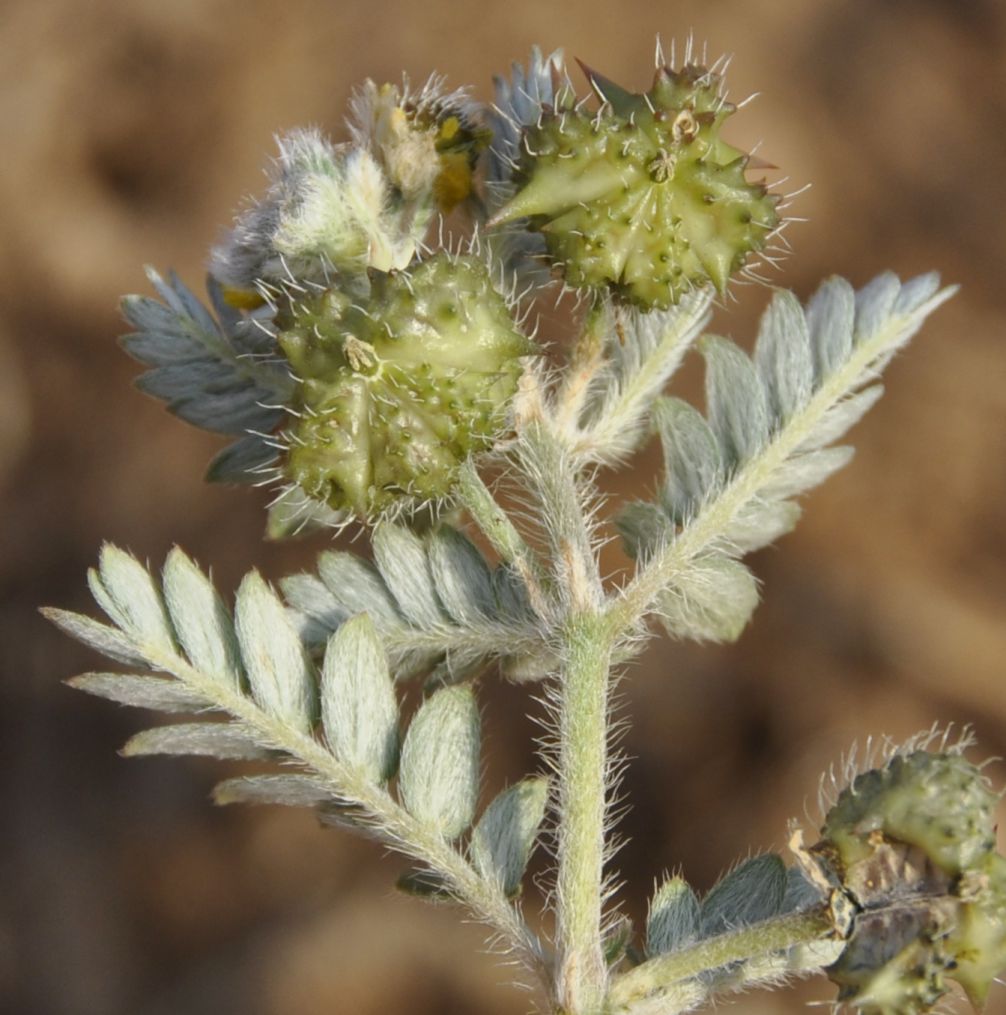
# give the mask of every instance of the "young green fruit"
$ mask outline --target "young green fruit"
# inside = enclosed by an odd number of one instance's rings
[[[522,157],[515,177],[521,189],[493,218],[493,225],[527,217],[531,228],[542,231],[550,257],[562,267],[568,285],[611,289],[623,299],[645,309],[669,307],[690,289],[711,283],[721,292],[751,254],[762,249],[778,224],[777,199],[763,184],[746,182],[749,156],[722,141],[720,130],[736,108],[722,97],[720,75],[690,62],[678,71],[660,65],[651,88],[646,94],[632,94],[584,67],[601,105],[595,116],[583,110],[568,87],[558,94],[554,105],[524,132]]]
[[[868,864],[874,853],[878,833],[885,838],[920,848],[930,861],[950,876],[958,876],[995,850],[995,807],[998,799],[974,765],[958,753],[935,754],[920,750],[906,755],[895,755],[881,768],[861,773],[841,795],[827,816],[822,836],[834,849],[845,873],[844,883],[856,893],[868,892],[867,885],[859,883],[860,864]]]
[[[285,477],[309,496],[335,510],[368,519],[409,501],[414,506],[449,496],[461,463],[470,455],[488,449],[505,427],[507,406],[522,370],[521,358],[535,350],[532,342],[515,329],[506,300],[492,285],[487,267],[478,257],[438,254],[406,273],[372,273],[368,296],[351,296],[335,287],[314,298],[290,300],[291,320],[277,338],[299,382],[293,412],[297,420],[284,434],[287,447]]]
[[[928,1011],[947,991],[950,978],[960,983],[977,1010],[984,1002],[992,981],[1006,965],[1006,860],[996,853],[995,810],[997,799],[979,770],[956,751],[935,754],[920,750],[891,757],[883,767],[860,774],[829,811],[815,854],[829,879],[840,884],[858,908],[848,946],[828,974],[840,988],[839,998],[869,1015],[918,1015]]]

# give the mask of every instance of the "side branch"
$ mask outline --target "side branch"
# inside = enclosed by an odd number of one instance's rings
[[[788,973],[809,973],[833,962],[844,947],[841,928],[837,928],[827,904],[807,911],[771,919],[705,940],[691,947],[653,958],[628,972],[615,981],[609,995],[610,1012],[619,1014],[644,1011],[648,1000],[660,998],[659,1010],[665,1015],[673,1015],[693,1006],[718,989],[735,990]],[[722,984],[711,974],[733,966]]]
[[[571,432],[571,447],[578,458],[588,462],[611,465],[624,461],[646,436],[648,419],[655,401],[710,318],[711,289],[702,289],[692,294],[671,311],[639,315],[616,306],[611,311],[616,339],[602,369],[596,369],[594,404],[578,406],[579,415]]]

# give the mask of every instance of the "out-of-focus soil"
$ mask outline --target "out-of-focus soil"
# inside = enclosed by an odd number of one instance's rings
[[[399,862],[298,812],[212,810],[206,796],[222,766],[169,760],[121,761],[114,751],[144,718],[68,691],[60,679],[101,664],[37,617],[39,603],[89,610],[83,574],[106,538],[158,563],[174,541],[186,546],[229,591],[252,563],[272,578],[306,566],[325,540],[271,546],[261,543],[263,495],[203,485],[200,473],[219,442],[180,423],[129,386],[138,369],[116,347],[118,294],[147,289],[141,265],[171,266],[198,284],[207,250],[244,194],[257,191],[275,131],[310,122],[339,133],[346,99],[355,82],[441,71],[488,99],[491,76],[537,43],[575,55],[633,87],[647,84],[654,36],[707,39],[712,53],[733,51],[732,95],[763,94],[737,117],[730,135],[813,188],[797,200],[792,255],[776,278],[805,296],[833,271],[861,284],[887,267],[905,276],[934,268],[965,287],[888,371],[888,394],[855,433],[856,462],[808,499],[799,530],[753,560],[765,598],[751,628],[730,648],[656,643],[620,684],[628,755],[622,900],[638,921],[655,875],[678,866],[700,888],[748,851],[783,846],[787,818],[815,812],[818,775],[855,741],[874,733],[902,737],[935,722],[974,723],[984,754],[1006,755],[1006,349],[1004,174],[1006,170],[1006,7],[994,0],[720,0],[476,4],[323,2],[10,0],[0,10],[0,493],[0,661],[0,883],[0,1009],[21,1015],[338,1015],[525,1012],[531,1001],[505,986],[510,974],[481,952],[480,929],[392,892]],[[515,778],[533,766],[525,691],[486,682],[487,785]],[[816,979],[787,994],[750,993],[733,1010],[759,1015],[834,996],[828,983]],[[747,342],[766,292],[742,290],[715,327]],[[645,492],[658,456],[650,447],[635,470],[604,480],[616,498]],[[696,395],[701,372],[689,365],[682,390]],[[995,987],[989,1011],[1006,1012],[1006,988]],[[613,570],[626,564],[614,545],[604,561]]]

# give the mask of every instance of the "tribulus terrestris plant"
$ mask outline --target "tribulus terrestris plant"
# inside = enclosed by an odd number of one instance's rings
[[[736,107],[725,98],[721,60],[710,65],[689,44],[680,63],[659,51],[650,89],[636,94],[581,65],[587,87],[577,89],[559,51],[515,65],[487,108],[434,77],[421,88],[366,82],[353,98],[346,142],[306,129],[281,136],[269,186],[210,257],[209,310],[177,277],[148,273],[159,297],[127,296],[125,350],[148,367],[137,383],[189,423],[236,438],[209,465],[210,480],[271,486],[270,535],[349,526],[369,534],[372,554],[322,550],[315,573],[289,576],[277,591],[254,570],[240,584],[232,614],[199,566],[175,548],[158,576],[116,546],[105,546],[89,585],[110,623],[51,609],[51,620],[125,668],[75,677],[72,686],[125,704],[193,717],[134,735],[125,755],[194,754],[267,763],[216,788],[216,800],[315,807],[323,822],[367,835],[409,858],[401,889],[457,903],[489,928],[493,943],[522,965],[546,1009],[564,1015],[674,1015],[746,987],[824,970],[849,1006],[878,1015],[925,1013],[957,983],[977,1008],[1006,962],[1006,862],[996,849],[993,790],[964,752],[971,742],[935,732],[846,768],[810,846],[794,827],[789,860],[767,852],[744,861],[701,898],[680,876],[659,883],[638,933],[611,902],[611,803],[618,788],[610,709],[612,683],[660,624],[674,639],[735,640],[758,604],[758,584],[742,558],[793,528],[800,496],[850,461],[851,449],[837,443],[880,396],[879,373],[953,291],[930,274],[905,282],[885,273],[857,291],[842,278],[829,278],[805,305],[783,289],[772,291],[751,354],[705,331],[714,302],[783,251],[787,201],[755,177],[762,165],[723,137]],[[498,674],[546,700],[549,729],[538,770],[508,788],[481,786],[479,683]],[[599,470],[626,466],[654,430],[664,447],[664,469],[655,497],[602,518],[594,480]],[[530,323],[542,298],[567,307],[579,333],[559,366],[544,356]],[[663,390],[693,345],[706,361],[705,412]],[[526,922],[519,899],[530,853],[550,851],[543,917]],[[636,566],[620,585],[599,573],[597,547],[614,524]],[[403,730],[399,693],[404,682],[421,682],[423,700]],[[469,224],[462,241],[445,239],[445,215]]]

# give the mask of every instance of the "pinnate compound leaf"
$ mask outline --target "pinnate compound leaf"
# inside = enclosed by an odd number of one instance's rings
[[[812,297],[807,305],[806,314],[816,379],[819,384],[834,373],[848,358],[851,353],[854,327],[856,298],[854,289],[845,279],[835,276],[826,280]]]
[[[700,928],[700,906],[694,891],[682,877],[666,878],[650,901],[646,933],[646,949],[649,956],[676,951],[692,943],[698,937]]]
[[[778,501],[757,497],[749,500],[739,507],[729,526],[729,540],[724,540],[729,554],[741,555],[753,552],[771,544],[794,529],[802,514],[802,508],[795,501]]]
[[[797,449],[797,453],[812,451],[826,447],[846,434],[876,403],[882,395],[884,390],[882,384],[874,384],[843,399],[828,408],[812,431]]]
[[[469,687],[458,685],[438,690],[424,702],[411,722],[403,744],[399,776],[399,790],[404,804],[411,814],[447,839],[457,838],[471,824],[478,796],[480,757],[480,721],[474,695]]]
[[[892,314],[903,315],[910,315],[939,294],[940,286],[940,275],[936,272],[930,272],[915,277],[902,284],[892,310]]]
[[[151,268],[146,271],[163,302],[144,296],[125,296],[121,312],[137,332],[123,337],[122,345],[133,357],[151,368],[137,379],[138,388],[166,402],[168,410],[197,427],[241,438],[214,459],[209,472],[210,478],[233,482],[248,482],[257,478],[257,470],[272,463],[279,454],[260,434],[272,432],[283,421],[283,406],[290,404],[293,383],[285,369],[268,325],[269,307],[244,315],[235,312],[222,298],[219,286],[211,277],[206,284],[219,320],[215,318],[173,272],[165,279]]]
[[[823,896],[821,889],[812,883],[798,867],[794,866],[787,869],[787,881],[786,890],[781,912],[794,912],[804,910],[821,903]]]
[[[513,569],[503,564],[492,569],[476,546],[457,530],[444,525],[423,537],[387,521],[375,533],[375,565],[348,553],[323,553],[318,562],[319,579],[307,574],[294,575],[282,583],[286,598],[295,613],[300,633],[306,642],[319,649],[348,617],[365,612],[370,616],[384,646],[395,679],[429,673],[435,683],[456,683],[480,671],[491,658],[521,656],[540,647],[539,628],[524,585]]]
[[[307,573],[299,573],[283,578],[280,583],[284,598],[291,608],[292,618],[303,641],[312,646],[324,645],[329,637],[351,614],[345,610],[319,578]]]
[[[324,659],[321,687],[321,712],[326,741],[337,758],[348,766],[361,771],[373,782],[384,782],[394,773],[398,752],[398,705],[386,658],[372,622],[368,616],[362,615],[345,622],[330,639]]]
[[[853,340],[856,345],[862,344],[883,328],[892,315],[900,293],[901,285],[899,278],[890,271],[880,274],[855,294],[855,319]]]
[[[654,413],[665,454],[666,480],[657,505],[668,518],[666,528],[634,504],[620,524],[630,552],[646,567],[658,568],[683,604],[701,600],[702,570],[707,567],[711,552],[733,559],[764,546],[792,528],[801,512],[794,500],[850,461],[851,449],[831,446],[874,404],[883,389],[874,382],[883,366],[918,330],[926,316],[953,294],[953,287],[940,290],[938,277],[931,274],[904,283],[887,273],[856,294],[845,280],[829,278],[803,309],[790,293],[777,292],[763,317],[752,361],[734,344],[711,336],[699,342],[707,361],[708,424],[695,410],[674,399],[661,400]],[[710,637],[705,607],[684,614],[676,628],[682,636]],[[737,571],[734,590],[748,586],[750,599],[755,598],[748,582]],[[660,609],[666,608],[666,596],[654,599]],[[710,625],[729,632],[730,623]]]
[[[159,727],[136,734],[121,749],[122,756],[169,755],[205,755],[223,759],[257,760],[268,757],[268,752],[256,742],[251,732],[232,722],[199,722]]]
[[[116,628],[102,623],[87,616],[56,608],[47,608],[41,610],[43,615],[70,636],[109,658],[129,666],[139,666],[147,668],[151,665],[147,658],[136,649],[131,639]]]
[[[622,508],[616,520],[616,526],[622,537],[626,552],[635,559],[641,559],[655,552],[672,540],[675,534],[674,524],[660,506],[649,501],[630,502]]]
[[[854,450],[851,446],[824,447],[823,448],[794,455],[788,459],[776,470],[772,479],[763,486],[762,495],[767,502],[783,500],[799,494],[820,484],[851,461],[854,455]]]
[[[166,308],[170,309],[175,315],[174,324],[181,319],[188,319],[196,331],[206,334],[216,331],[216,323],[210,313],[195,295],[180,280],[175,271],[169,271],[167,281],[155,270],[147,266],[146,274],[165,303]],[[212,300],[219,295],[219,287],[211,277],[208,288]],[[237,321],[238,317],[228,316],[228,320]]]
[[[429,560],[421,538],[403,527],[385,522],[375,530],[373,541],[375,560],[383,578],[403,614],[416,626],[429,626],[444,622],[446,618],[436,590]]]
[[[211,460],[204,474],[206,482],[239,484],[248,482],[263,474],[269,465],[275,462],[279,454],[276,448],[255,433],[240,438],[217,453]]]
[[[72,686],[122,703],[173,712],[194,711],[230,712],[234,719],[163,726],[137,734],[123,748],[124,755],[181,754],[207,755],[225,759],[259,760],[281,758],[309,768],[321,747],[312,737],[317,695],[314,671],[296,635],[289,613],[258,573],[250,573],[239,588],[234,625],[210,581],[177,547],[169,556],[164,568],[164,596],[179,645],[153,649],[151,606],[160,602],[158,590],[140,579],[131,557],[107,549],[91,582],[109,613],[128,629],[116,629],[64,611],[45,611],[58,625],[112,657],[161,671],[171,676],[130,673],[88,673],[69,681]],[[348,677],[349,690],[370,697],[365,706],[371,728],[397,724],[397,710],[386,665],[368,619],[362,616],[342,630],[328,661],[329,676]],[[217,792],[219,802],[273,802],[340,809],[343,819],[357,816],[358,802],[342,798],[328,781],[306,773],[253,776],[222,783]],[[122,604],[123,588],[139,589],[136,603]],[[335,727],[353,720],[351,698],[346,700],[348,714],[335,717]],[[261,711],[258,716],[245,692],[246,684]],[[338,695],[337,680],[327,682],[326,691]],[[333,728],[332,710],[327,707],[328,728]],[[386,696],[382,702],[380,694],[382,672]]]
[[[257,703],[267,712],[306,733],[310,731],[315,714],[316,686],[313,668],[290,618],[277,596],[257,572],[252,570],[243,580],[237,592],[235,614],[237,634],[250,689]]]
[[[655,402],[708,321],[713,292],[707,287],[688,293],[674,307],[643,312],[610,309],[606,323],[606,367],[591,385],[581,423],[581,452],[587,460],[602,463],[617,462],[632,453],[646,436],[647,427]]]
[[[527,622],[533,620],[535,615],[524,583],[510,564],[499,564],[492,572],[492,583],[496,608],[502,619],[508,621]]]
[[[519,893],[521,881],[545,812],[548,793],[548,780],[543,777],[529,777],[500,793],[488,806],[473,830],[469,851],[473,865],[485,879],[498,882],[509,897]]]
[[[715,434],[700,413],[689,404],[677,398],[664,398],[659,400],[654,408],[654,422],[664,450],[665,484],[661,499],[663,508],[674,521],[681,521],[694,512],[721,482],[723,473],[721,452]]]
[[[762,319],[753,364],[739,348],[721,339],[704,339],[702,344],[707,360],[708,420],[732,473],[759,465],[759,451],[780,440],[793,449],[774,465],[777,470],[790,467],[789,457],[821,449],[841,437],[875,402],[882,390],[871,383],[888,358],[914,335],[927,315],[954,293],[954,287],[938,290],[938,276],[930,274],[901,284],[894,275],[882,275],[856,294],[844,279],[827,279],[803,309],[790,293],[777,292]],[[666,457],[670,500],[700,505],[717,497],[723,488],[689,464],[694,460],[709,461],[709,451],[695,452],[697,425],[686,409],[667,400],[658,421]],[[788,484],[795,494],[811,488],[833,470],[823,467],[819,470],[804,468],[801,480]],[[776,479],[768,469],[758,493]]]
[[[373,565],[350,553],[344,552],[326,552],[320,556],[318,566],[319,576],[326,587],[347,616],[362,612],[367,612],[378,626],[392,626],[402,623],[403,617],[384,579]]]
[[[706,390],[709,424],[716,437],[723,460],[728,463],[743,463],[755,455],[767,442],[770,426],[769,404],[767,394],[753,364],[746,354],[733,343],[725,339],[710,336],[703,339],[699,345],[707,363]]]
[[[787,891],[788,876],[783,862],[776,854],[762,854],[743,862],[719,881],[701,901],[701,937],[710,937],[728,930],[747,926],[773,917],[782,911]]]
[[[456,901],[456,898],[445,878],[436,872],[423,868],[416,868],[405,871],[396,881],[396,888],[404,893],[432,902],[443,902]]]
[[[798,300],[790,291],[777,290],[762,319],[756,350],[756,367],[773,416],[782,423],[807,402],[813,389],[814,374],[808,322]]]

